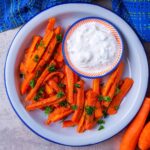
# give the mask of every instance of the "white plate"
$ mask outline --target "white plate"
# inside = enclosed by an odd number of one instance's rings
[[[86,4],[81,4],[75,3],[73,4],[64,4],[53,7],[44,11],[29,21],[17,34],[11,45],[6,61],[5,68],[5,84],[7,93],[11,104],[16,113],[23,123],[35,133],[45,139],[61,144],[73,146],[80,146],[94,144],[105,140],[111,137],[116,134],[124,128],[133,118],[139,109],[141,105],[145,95],[147,87],[148,79],[148,68],[147,59],[142,45],[140,41],[129,25],[119,17],[117,15],[106,9],[96,5]],[[28,45],[31,40],[33,35],[37,34],[41,34],[47,23],[48,18],[52,17],[56,17],[58,24],[65,28],[77,20],[84,17],[88,17],[90,16],[95,16],[103,18],[108,20],[114,24],[122,34],[125,43],[127,43],[125,47],[125,60],[126,64],[124,76],[129,76],[133,78],[134,84],[132,88],[121,104],[119,111],[116,115],[107,118],[106,120],[105,129],[100,131],[96,129],[80,134],[76,132],[75,128],[62,128],[60,123],[53,124],[49,126],[44,125],[44,121],[46,117],[42,111],[36,111],[29,113],[26,111],[21,101],[22,98],[19,92],[19,78],[18,67],[24,52],[24,50]],[[89,86],[89,82],[87,80],[87,86]]]

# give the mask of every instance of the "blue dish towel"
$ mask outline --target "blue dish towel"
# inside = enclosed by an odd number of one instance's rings
[[[25,23],[41,11],[45,9],[53,6],[58,4],[70,2],[92,2],[92,0],[0,0],[0,32],[10,29],[15,28]],[[113,10],[129,23],[135,30],[140,37],[144,40],[150,42],[150,0],[112,0],[112,6]]]

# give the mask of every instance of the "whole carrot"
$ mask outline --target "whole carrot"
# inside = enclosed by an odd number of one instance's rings
[[[140,110],[137,115],[128,127],[122,139],[120,147],[120,150],[135,150],[136,146],[137,145],[140,134],[144,126],[146,120],[149,113],[150,107],[150,98],[145,98],[144,102]]]
[[[138,144],[138,147],[142,150],[146,150],[150,149],[150,120],[145,126],[142,132],[141,133]]]

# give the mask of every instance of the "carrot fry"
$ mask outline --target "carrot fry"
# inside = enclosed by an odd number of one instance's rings
[[[150,136],[149,138],[150,132],[150,120],[145,126],[141,133],[138,144],[138,147],[142,150],[146,150],[150,149]]]
[[[45,86],[45,90],[48,95],[49,95],[53,94],[54,91],[52,87],[50,87],[47,83]]]
[[[125,132],[120,145],[120,150],[135,150],[136,146],[137,145],[140,134],[143,128],[149,113],[150,107],[150,98],[145,98],[144,102],[140,110],[137,115],[130,124]]]
[[[30,90],[30,91],[27,95],[25,99],[27,102],[27,100],[31,100],[41,85],[46,77],[49,73],[48,66],[43,72],[39,78],[38,79],[34,88]],[[52,61],[50,62],[50,66],[55,63]]]
[[[93,79],[93,88],[92,88],[94,92],[96,92],[99,96],[100,92],[100,78],[96,78],[98,79]]]
[[[92,107],[88,109],[93,109],[91,113],[89,115],[86,111],[85,129],[87,130],[91,128],[91,124],[95,125],[93,124],[94,120],[95,112],[95,107],[97,100],[97,94],[91,90],[89,90],[86,95],[87,99],[85,107],[86,110],[86,107]]]
[[[46,122],[47,126],[48,125],[52,122],[54,122],[58,121],[71,114],[72,112],[73,111],[69,108],[63,107],[59,107],[61,108],[57,108],[51,113],[50,113]]]
[[[35,68],[40,60],[42,56],[45,51],[45,50],[47,47],[54,34],[54,32],[52,31],[48,31],[50,32],[47,32],[43,38],[40,43],[41,43],[38,47],[37,49],[32,56],[30,60],[28,68],[27,67],[28,72],[30,72],[34,71]]]
[[[101,105],[99,101],[97,101],[95,107],[96,108],[95,111],[95,118],[99,119],[99,118],[103,117],[103,115]]]
[[[63,122],[63,127],[72,127],[76,125],[76,123],[75,123],[70,120],[67,120]]]
[[[54,80],[51,80],[47,83],[51,86],[49,87],[53,87],[51,88],[58,93],[58,92],[62,91],[62,90]]]
[[[46,33],[51,30],[53,30],[54,26],[56,22],[56,18],[50,18],[47,26],[45,32]]]
[[[121,62],[116,70],[113,72],[104,86],[103,91],[102,89],[102,94],[103,96],[107,96],[112,84],[114,83],[115,78],[116,78],[119,71],[119,70],[123,70],[121,68],[125,65],[123,64],[125,63]]]
[[[65,70],[67,82],[67,93],[68,91],[67,95],[67,99],[70,104],[73,104],[74,102],[73,96],[74,84],[74,74],[72,70],[66,65],[65,66]]]
[[[84,95],[84,81],[82,80],[81,80],[76,83],[80,85],[80,88],[77,88],[77,105],[76,103],[77,107],[77,111],[76,109],[73,115],[71,120],[76,123],[78,123],[78,122],[80,119],[84,110],[84,102],[85,104]]]
[[[41,108],[48,106],[49,106],[58,100],[65,100],[66,97],[65,96],[59,99],[57,96],[58,95],[55,95],[51,97],[40,101],[29,105],[26,107],[26,110],[30,111]]]
[[[124,64],[125,63],[121,62],[118,67],[117,70],[117,74],[115,79],[113,79],[115,80],[111,82],[113,82],[111,87],[110,88],[110,89],[107,94],[107,95],[111,100],[109,101],[102,101],[102,105],[107,108],[109,106],[115,94],[116,89],[120,80],[123,73],[124,65]]]
[[[124,82],[120,89],[120,93],[117,94],[114,98],[112,102],[111,102],[109,107],[107,113],[111,115],[114,114],[118,113],[117,112],[117,110],[121,102],[132,86],[133,84],[133,80],[130,78],[125,78]]]
[[[85,121],[85,111],[82,115],[80,120],[79,121],[77,129],[77,132],[81,133],[85,131],[85,125],[84,127]]]
[[[57,49],[57,51],[54,57],[54,61],[55,59],[56,61],[61,63],[62,61],[63,63],[64,58],[63,60],[62,47],[62,43],[60,43]]]
[[[55,71],[57,72],[53,72],[51,73],[45,78],[44,83],[49,80],[53,77],[55,76],[59,76],[59,77],[61,80],[64,76],[65,75],[61,72]]]

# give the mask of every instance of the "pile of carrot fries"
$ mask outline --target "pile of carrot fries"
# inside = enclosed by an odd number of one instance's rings
[[[127,77],[127,78],[122,79],[122,76],[124,68],[124,63],[122,62],[118,65],[117,69],[111,74],[105,84],[103,83],[103,79],[98,78],[92,80],[93,84],[91,88],[86,91],[84,89],[84,81],[67,66],[64,62],[62,51],[62,41],[63,35],[61,26],[55,27],[56,19],[54,18],[50,18],[43,37],[36,35],[34,36],[30,45],[25,51],[24,57],[20,65],[20,75],[23,79],[20,87],[20,91],[22,95],[26,95],[25,99],[27,111],[33,111],[39,109],[45,112],[48,116],[46,122],[45,120],[46,125],[62,120],[63,127],[68,127],[77,126],[77,131],[80,133],[94,128],[98,124],[104,123],[103,118],[108,115],[116,114],[121,102],[126,94],[127,94],[133,83],[132,79]],[[70,115],[72,115],[70,120],[66,119]],[[99,130],[104,128],[100,126]]]

